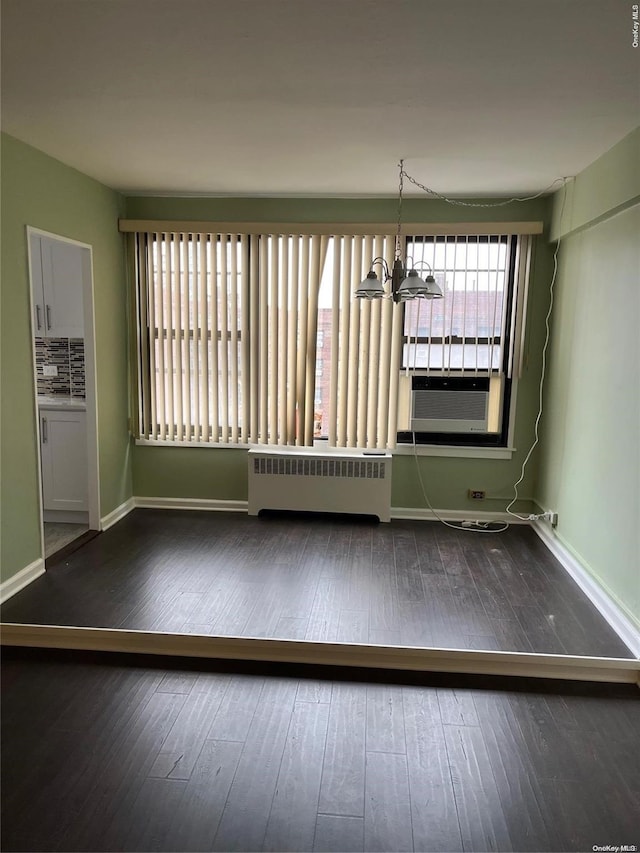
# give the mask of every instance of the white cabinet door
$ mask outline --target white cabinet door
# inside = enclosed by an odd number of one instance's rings
[[[36,334],[43,337],[84,338],[83,291],[84,250],[79,246],[43,236],[31,235],[31,259],[34,311],[34,329]]]
[[[70,411],[50,410],[42,408],[40,412],[41,426],[41,445],[43,496],[44,510],[88,511],[88,476],[86,430],[86,413],[81,411]]]

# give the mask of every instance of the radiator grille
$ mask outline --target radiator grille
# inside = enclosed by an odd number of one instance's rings
[[[386,465],[385,461],[305,458],[258,457],[253,460],[254,474],[263,475],[303,476],[329,478],[368,479],[386,479]]]

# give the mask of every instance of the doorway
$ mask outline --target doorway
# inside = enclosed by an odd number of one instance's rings
[[[92,531],[100,530],[99,482],[97,426],[92,250],[90,245],[28,226],[27,235],[29,265],[35,399],[39,453],[41,544],[43,557],[46,561]]]

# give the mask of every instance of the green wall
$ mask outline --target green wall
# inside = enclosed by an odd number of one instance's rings
[[[518,478],[522,461],[533,439],[533,423],[536,414],[544,325],[552,266],[552,253],[546,236],[536,240],[530,295],[526,367],[519,385],[514,457],[510,460],[428,457],[419,457],[430,502],[437,508],[474,511],[481,510],[502,511],[510,500],[513,482]],[[187,198],[157,197],[128,197],[125,216],[130,219],[325,222],[390,222],[397,217],[397,199]],[[135,446],[133,474],[135,495],[149,497],[185,497],[236,500],[246,500],[246,454],[233,450]],[[403,220],[424,222],[547,221],[550,213],[550,199],[544,199],[497,208],[462,208],[426,198],[406,198],[403,209]],[[424,504],[413,456],[397,456],[394,461],[392,504],[397,507],[422,508]],[[515,505],[519,511],[530,511],[535,467],[534,456],[519,492],[525,500]],[[468,499],[467,492],[470,487],[481,489],[496,497],[479,504]]]
[[[557,537],[640,627],[640,439],[640,286],[637,278],[640,267],[640,163],[635,132],[578,176],[562,210],[562,194],[555,198],[554,232],[566,234],[561,245],[541,440],[536,500],[541,507],[558,511]],[[626,171],[626,182],[618,177]]]
[[[117,220],[123,211],[123,197],[99,183],[5,134],[1,135],[2,215],[1,231],[2,241],[2,331],[1,504],[2,508],[1,579],[5,580],[41,556],[37,475],[37,444],[34,405],[34,382],[30,333],[28,259],[26,236],[27,225],[90,244],[93,250],[98,396],[99,459],[101,483],[101,516],[105,516],[133,494],[128,426],[126,287],[122,236],[118,232]]]

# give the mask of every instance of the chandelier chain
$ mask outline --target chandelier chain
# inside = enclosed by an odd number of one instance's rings
[[[567,178],[557,178],[547,187],[535,195],[524,197],[515,197],[503,201],[491,203],[481,203],[467,202],[447,197],[428,187],[420,183],[405,171],[403,167],[403,159],[400,162],[400,185],[402,189],[402,181],[405,177],[418,188],[431,195],[450,204],[467,207],[488,208],[505,206],[514,202],[523,202],[536,199],[543,195],[558,183],[566,184]]]
[[[395,259],[397,260],[401,259],[401,235],[402,213],[403,188],[404,184],[404,177],[406,173],[404,170],[404,160],[401,158],[399,165],[399,177],[398,200],[398,209],[397,228],[395,246]]]

